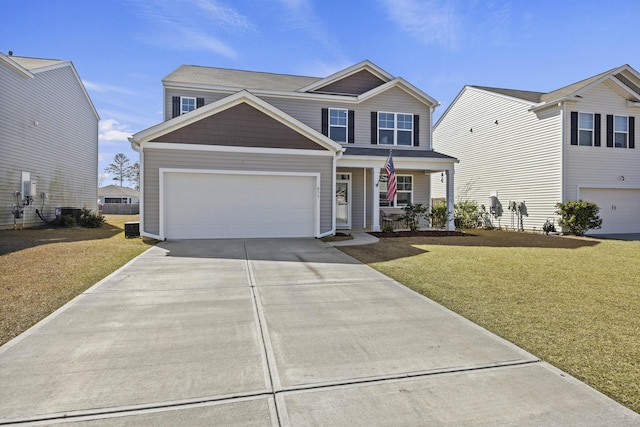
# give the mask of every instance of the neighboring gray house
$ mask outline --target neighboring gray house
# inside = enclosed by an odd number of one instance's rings
[[[2,99],[0,106],[0,212],[0,227],[6,228],[15,224],[33,225],[42,223],[35,212],[37,208],[46,219],[53,219],[57,207],[67,207],[97,209],[98,143],[98,115],[72,63],[68,61],[7,56],[0,53],[0,92]]]
[[[134,189],[117,185],[109,185],[98,189],[98,203],[103,214],[139,214],[139,204],[140,192]]]
[[[431,119],[438,102],[402,78],[395,77],[366,60],[325,78],[286,75],[183,65],[163,79],[165,115],[164,122],[135,134],[129,140],[141,156],[141,234],[162,239],[192,238],[325,236],[342,229],[361,229],[380,230],[381,211],[400,212],[407,203],[430,204],[430,173],[445,173],[452,192],[455,158],[432,151]],[[391,203],[386,200],[386,173],[381,171],[392,148],[399,193]]]
[[[635,146],[640,124],[636,118],[640,113],[640,74],[628,65],[624,65],[549,93],[471,86],[465,86],[434,127],[434,143],[436,147],[459,158],[461,163],[456,169],[456,197],[466,197],[488,205],[490,196],[497,196],[505,211],[500,225],[513,226],[513,214],[507,208],[510,201],[525,202],[529,216],[524,218],[524,228],[540,230],[547,218],[555,218],[556,203],[580,199],[598,203],[603,224],[600,230],[592,230],[589,234],[640,232],[640,149]],[[435,179],[432,185],[435,195],[444,194],[444,185]]]

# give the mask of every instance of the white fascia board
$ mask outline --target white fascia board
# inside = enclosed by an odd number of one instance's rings
[[[139,144],[146,142],[215,114],[233,107],[242,103],[246,103],[257,109],[290,128],[314,141],[323,147],[335,153],[343,150],[342,146],[279,109],[270,104],[247,91],[243,90],[217,101],[195,109],[188,113],[171,119],[137,133],[132,136],[132,143]]]
[[[428,95],[424,92],[412,85],[402,78],[397,78],[384,84],[374,88],[358,96],[356,101],[362,102],[368,99],[395,87],[402,89],[423,103],[431,107],[435,107],[441,104],[438,101]]]
[[[524,99],[503,94],[488,90],[480,88],[470,86],[466,86],[466,88],[477,91],[492,95],[496,97],[510,100],[533,106],[538,105],[534,102],[530,101]]]
[[[368,60],[364,60],[347,68],[315,82],[298,90],[298,92],[308,92],[327,85],[354,74],[363,70],[367,70],[377,77],[385,81],[389,81],[394,78],[392,75]]]
[[[535,104],[530,108],[526,111],[533,112],[538,112],[545,109],[552,108],[560,107],[564,103],[574,104],[579,102],[581,98],[569,97],[564,97],[548,102],[541,103],[539,104]]]
[[[640,108],[640,102],[633,101],[627,100],[627,107],[630,108]]]
[[[29,71],[12,60],[8,57],[1,53],[0,54],[0,62],[9,68],[26,78],[34,78],[34,75]]]
[[[440,117],[437,122],[433,125],[432,130],[433,131],[436,129],[439,124],[446,116],[451,109],[453,107],[463,94],[465,92],[468,90],[475,89],[467,85],[466,84],[463,88],[449,105],[444,112]]]
[[[333,157],[335,153],[328,150],[312,150],[256,147],[224,146],[216,145],[188,144],[177,143],[155,142],[141,142],[136,151],[142,151],[146,149],[173,150],[182,150],[206,152],[222,152],[244,154],[263,154],[286,155],[310,156],[323,157]]]
[[[394,157],[393,161],[396,171],[403,169],[428,170],[439,171],[445,170],[454,166],[460,160],[454,159],[436,159],[421,160],[414,158],[410,158]],[[337,161],[337,168],[351,167],[358,168],[374,168],[376,167],[383,168],[386,162],[386,156],[348,156],[346,155]]]
[[[639,101],[640,101],[640,94],[639,94],[634,91],[621,81],[616,78],[612,78],[611,81],[623,90],[632,97]]]

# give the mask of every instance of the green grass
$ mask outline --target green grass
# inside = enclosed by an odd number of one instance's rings
[[[553,236],[525,233],[473,230],[470,235],[459,237],[423,237],[382,239],[375,245],[344,247],[340,249],[422,294],[432,299],[574,376],[635,411],[640,413],[640,242],[630,242]]]

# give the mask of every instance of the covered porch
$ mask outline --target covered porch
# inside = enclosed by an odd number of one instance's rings
[[[409,204],[421,204],[431,210],[431,174],[441,174],[446,181],[447,192],[446,197],[447,212],[453,212],[454,208],[453,192],[454,186],[454,167],[457,159],[433,151],[403,150],[393,150],[392,154],[394,163],[398,192],[392,201],[386,200],[387,184],[387,174],[384,167],[389,154],[388,149],[356,149],[350,148],[336,162],[336,172],[334,222],[337,230],[346,229],[363,229],[371,231],[381,231],[383,219],[391,221],[404,213],[403,207]],[[449,215],[444,230],[451,231],[455,230],[453,216]],[[421,223],[422,228],[428,228],[432,225],[426,221]]]

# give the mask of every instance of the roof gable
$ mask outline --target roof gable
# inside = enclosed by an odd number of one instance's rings
[[[386,82],[367,70],[362,70],[358,72],[314,90],[315,93],[322,93],[346,95],[359,95],[368,91],[385,83]]]
[[[344,85],[337,84],[342,81],[347,83],[351,80],[351,76],[358,74],[360,76],[364,76],[363,71],[376,78],[382,83],[388,82],[394,78],[391,74],[367,60],[364,60],[345,69],[337,72],[325,78],[319,80],[307,86],[303,87],[298,90],[300,92],[327,92],[326,88],[334,85],[342,86]]]
[[[252,138],[252,147],[263,146],[261,142],[256,141],[257,137],[270,141],[270,147],[282,148],[315,149],[324,149],[338,153],[342,151],[342,146],[303,123],[247,91],[243,90],[220,100],[196,109],[188,113],[166,121],[135,134],[129,139],[134,149],[146,142],[169,142],[205,144],[213,145],[218,144],[233,146],[247,146],[248,142],[239,141],[240,136]],[[232,130],[233,126],[238,126],[238,121],[242,119],[242,114],[249,114],[251,118],[259,121],[259,123],[252,123],[250,127],[256,129],[240,132]],[[215,144],[212,143],[209,132],[219,132],[225,132],[234,141],[230,143],[223,143],[221,138],[217,138]],[[292,138],[291,143],[283,145],[274,140],[274,135],[285,135]],[[256,133],[261,131],[260,125],[263,131],[270,133],[269,137]],[[202,122],[195,126],[181,131],[182,129],[197,123]],[[218,114],[222,114],[219,118],[207,119]],[[241,104],[247,104],[237,109],[232,109]],[[298,135],[294,136],[289,131],[289,129]],[[221,113],[227,110],[232,110],[225,114]],[[228,125],[222,119],[229,120]],[[309,145],[309,141],[316,145]],[[240,126],[246,128],[250,126]]]
[[[232,107],[201,119],[171,132],[162,135],[149,142],[161,142],[187,144],[226,146],[314,150],[321,150],[326,149],[312,140],[246,103],[241,103]]]

